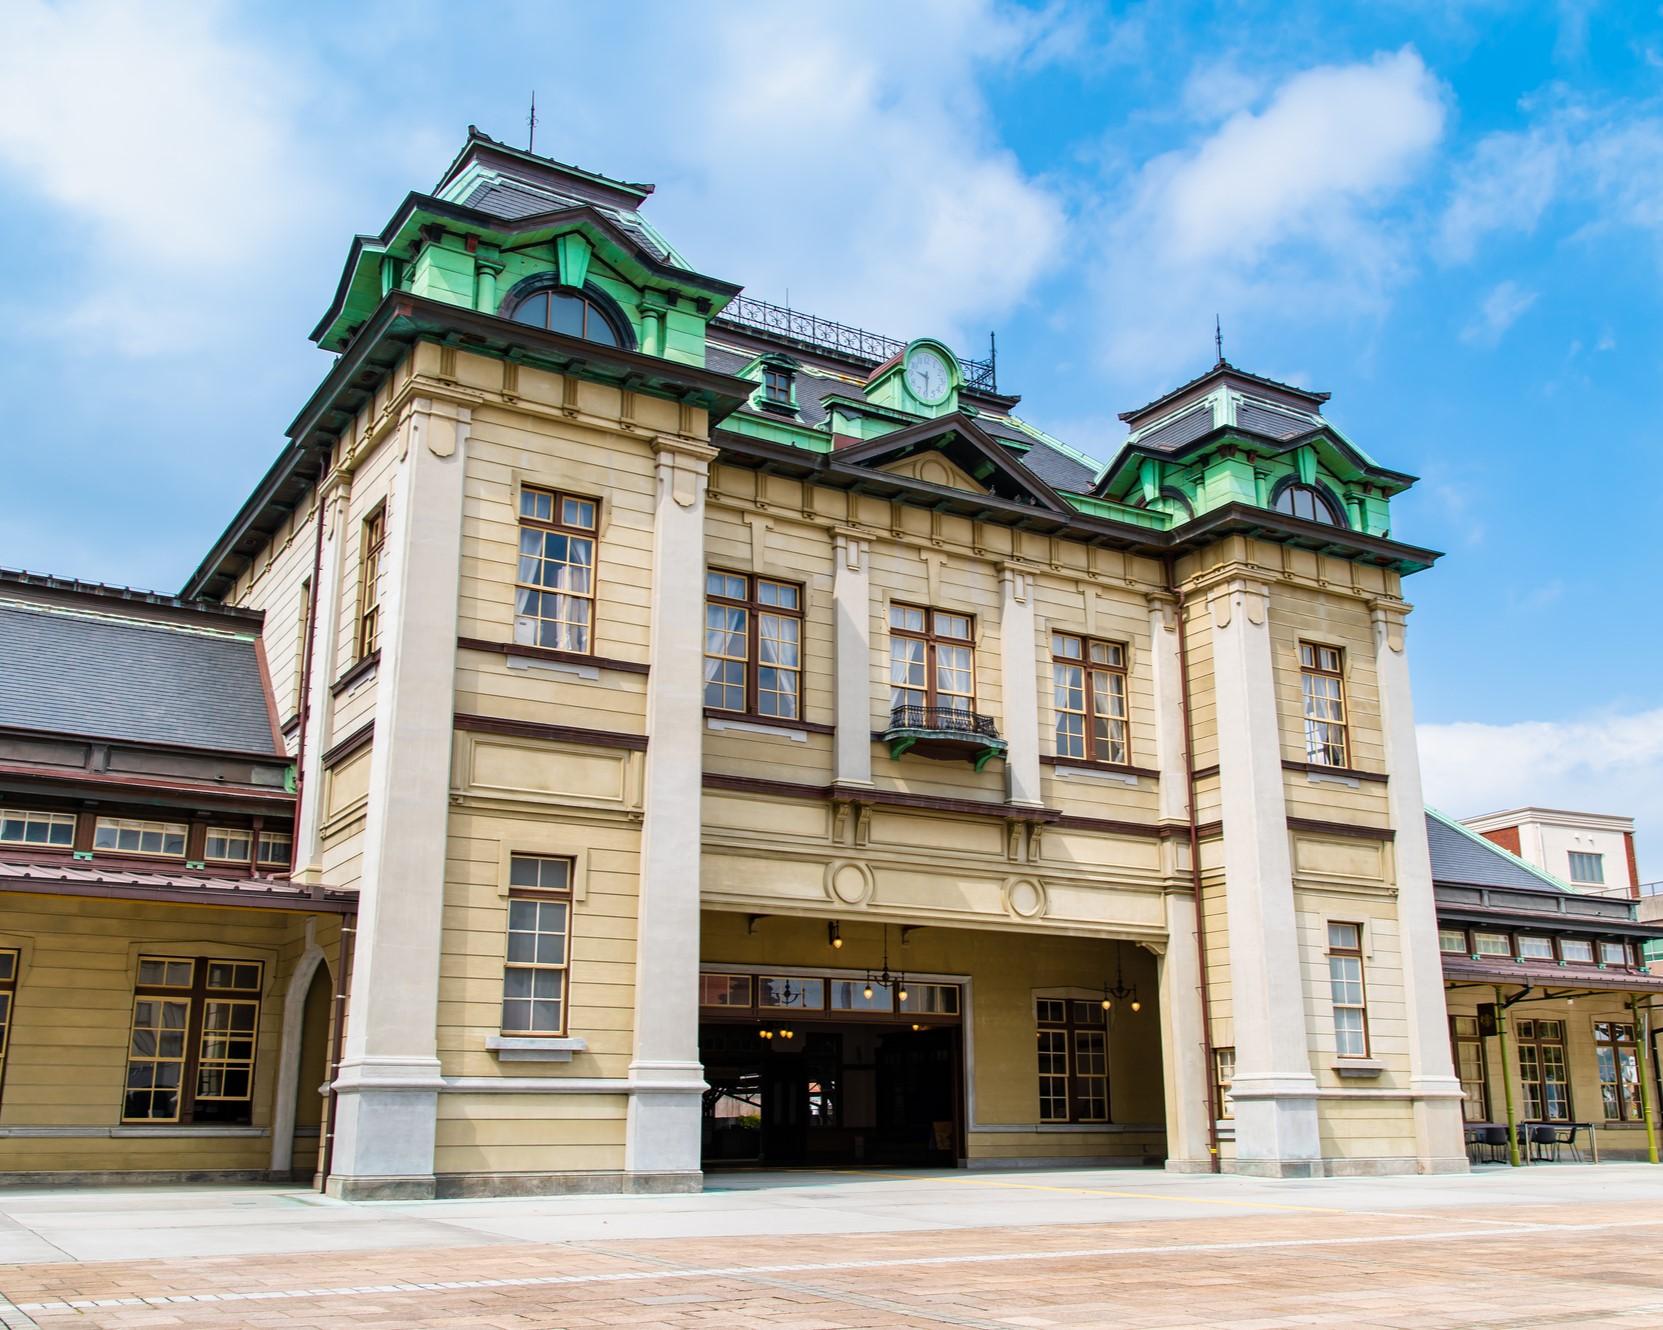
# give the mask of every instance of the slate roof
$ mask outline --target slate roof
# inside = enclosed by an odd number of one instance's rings
[[[1568,888],[1554,878],[1519,859],[1501,847],[1433,810],[1427,809],[1426,820],[1433,880],[1438,884],[1511,889],[1539,892],[1569,892]]]
[[[279,877],[222,877],[165,868],[123,869],[78,862],[0,861],[0,891],[55,888],[67,894],[95,893],[142,900],[159,899],[205,904],[250,905],[261,908],[318,910],[348,912],[355,910],[358,897],[356,889],[331,887],[315,891]]]
[[[254,636],[210,631],[116,615],[76,612],[14,602],[0,604],[0,726],[279,757]]]
[[[563,208],[587,206],[594,208],[614,222],[649,253],[661,261],[678,262],[677,258],[641,220],[637,213],[609,206],[579,195],[545,188],[534,189],[506,180],[481,180],[461,203],[466,206],[503,220],[514,221]]]

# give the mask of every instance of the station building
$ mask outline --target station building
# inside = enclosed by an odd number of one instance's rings
[[[1466,1169],[1467,1152],[1412,714],[1403,580],[1438,558],[1395,535],[1390,503],[1414,478],[1383,466],[1323,417],[1325,395],[1219,363],[1124,418],[1128,436],[1107,467],[1023,421],[995,366],[925,335],[902,341],[764,303],[690,265],[643,215],[650,191],[470,135],[435,188],[405,197],[380,233],[358,237],[312,340],[335,358],[268,471],[175,600],[8,581],[11,600],[63,600],[44,614],[240,647],[238,703],[192,694],[191,646],[150,676],[175,707],[115,809],[92,732],[115,718],[7,710],[0,726],[64,748],[58,778],[5,769],[0,861],[0,981],[11,1040],[0,1095],[0,1172],[314,1175],[345,1198],[696,1188],[711,1167],[1122,1163],[1298,1176]],[[97,1029],[74,1075],[57,1070],[72,1030]],[[207,1108],[238,1048],[235,1109]],[[237,733],[186,731],[185,720],[236,711]],[[287,815],[286,859],[261,858],[268,824]],[[39,816],[76,805],[71,841]],[[142,684],[113,703],[149,713]],[[68,1121],[83,1134],[39,1145]]]

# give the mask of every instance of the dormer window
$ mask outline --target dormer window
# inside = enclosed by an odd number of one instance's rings
[[[1282,488],[1273,499],[1273,507],[1276,511],[1314,522],[1343,527],[1347,525],[1333,500],[1318,487],[1301,484],[1291,484]]]
[[[764,369],[764,400],[771,405],[789,406],[791,401],[792,376],[789,371],[779,367],[769,366]]]
[[[514,321],[610,346],[620,347],[629,345],[613,316],[589,295],[570,288],[541,289],[519,300],[507,315]]]

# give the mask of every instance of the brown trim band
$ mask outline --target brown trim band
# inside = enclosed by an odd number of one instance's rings
[[[1360,825],[1294,817],[1288,817],[1286,821],[1290,830],[1309,833],[1390,843],[1395,840],[1395,830],[1390,828],[1379,828]]]
[[[117,899],[157,903],[294,912],[351,914],[357,910],[356,894],[345,900],[338,895],[311,896],[304,894],[261,894],[203,889],[199,891],[120,884],[7,879],[0,882],[0,892]]]
[[[337,696],[369,674],[374,672],[378,666],[381,652],[377,650],[361,658],[350,667],[330,685],[331,696]]]
[[[297,713],[284,722],[281,728],[281,733],[284,739],[289,738],[299,730],[302,717]]]
[[[517,658],[540,660],[645,675],[650,672],[650,667],[643,663],[529,645],[463,637],[457,637],[457,648]]]
[[[988,816],[1034,822],[1054,823],[1062,816],[1058,810],[862,787],[802,784],[759,777],[739,776],[707,771],[703,776],[704,788],[791,798],[844,801],[882,807],[893,807],[976,816]]]
[[[719,708],[705,707],[702,712],[706,719],[723,720],[741,724],[756,725],[791,730],[797,730],[819,735],[835,735],[836,727],[829,724],[727,710]]]
[[[1209,766],[1196,768],[1192,774],[1194,781],[1218,777],[1220,773],[1220,766],[1216,763]]]
[[[372,719],[363,724],[322,754],[321,763],[325,769],[333,767],[373,743],[375,723]]]
[[[586,745],[597,747],[645,751],[649,744],[646,736],[623,732],[599,730],[456,712],[453,723],[458,730]]]
[[[1124,764],[1118,764],[1051,755],[1041,755],[1039,761],[1042,766],[1085,769],[1147,778],[1158,779],[1160,774],[1158,770],[1145,768]]]
[[[1055,825],[1062,829],[1072,829],[1094,831],[1153,839],[1163,839],[1188,829],[1173,828],[1072,814],[1063,814],[1056,819]]]
[[[1386,783],[1390,780],[1387,774],[1346,767],[1338,767],[1302,762],[1283,760],[1280,766],[1287,771],[1294,771],[1354,780]]]

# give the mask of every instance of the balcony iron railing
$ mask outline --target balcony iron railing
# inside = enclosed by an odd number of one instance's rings
[[[880,737],[890,746],[891,759],[898,759],[907,752],[926,757],[956,759],[968,758],[979,773],[992,758],[1005,754],[1008,744],[1000,735],[992,717],[957,707],[902,704],[892,707],[889,724]]]
[[[730,302],[712,322],[744,330],[758,332],[802,348],[827,351],[873,367],[901,353],[907,342],[741,295]],[[996,344],[990,339],[989,356],[985,359],[958,357],[967,390],[996,393]]]

